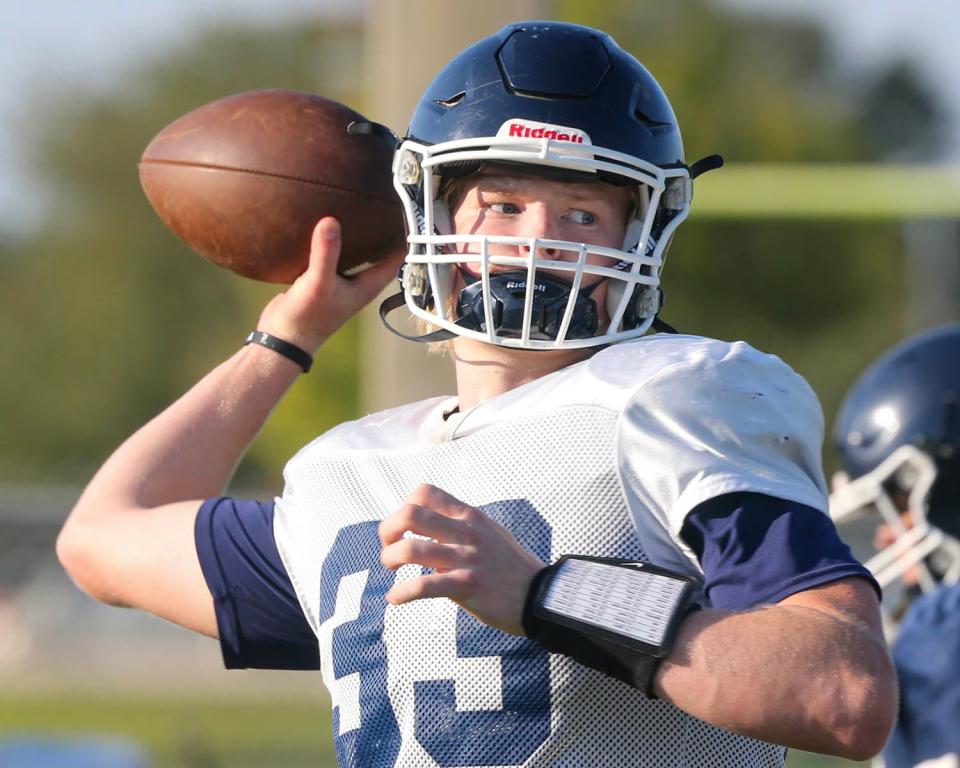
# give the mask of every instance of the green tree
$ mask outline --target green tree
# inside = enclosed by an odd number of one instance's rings
[[[942,152],[946,144],[946,130],[947,118],[944,105],[931,98],[928,90],[919,79],[912,65],[905,61],[897,61],[887,69],[866,80],[861,107],[858,111],[859,122],[871,155],[913,161],[934,159]]]
[[[280,287],[255,284],[214,267],[193,254],[161,224],[140,190],[136,167],[140,154],[155,132],[192,108],[232,93],[266,87],[314,91],[353,104],[358,95],[359,28],[300,22],[279,28],[213,28],[169,56],[125,74],[119,88],[101,95],[75,86],[44,92],[30,111],[36,126],[32,158],[37,177],[45,182],[53,202],[41,233],[6,248],[0,260],[0,314],[6,327],[5,370],[0,380],[4,438],[0,444],[0,481],[76,482],[85,478],[126,435],[165,406],[212,365],[234,351],[257,319],[258,308]],[[308,438],[357,412],[357,328],[349,326],[325,348],[317,369],[330,371],[302,381],[261,436],[241,471],[245,483],[272,481],[284,458]]]

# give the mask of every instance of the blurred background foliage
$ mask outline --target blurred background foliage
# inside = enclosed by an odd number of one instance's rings
[[[0,482],[82,483],[121,439],[179,395],[213,365],[235,350],[255,323],[261,306],[279,289],[235,277],[195,256],[160,223],[140,189],[137,171],[139,156],[154,134],[185,112],[230,93],[261,88],[286,88],[319,92],[347,103],[356,103],[361,48],[359,27],[299,23],[287,27],[213,29],[195,43],[127,74],[123,89],[106,93],[66,92],[52,85],[29,111],[33,141],[32,166],[50,194],[52,214],[39,232],[12,245],[8,240],[0,259],[0,316],[8,329],[7,371],[0,379],[0,402],[7,404],[0,458]],[[244,477],[249,484],[276,470],[295,444],[357,412],[357,327],[351,323],[322,352],[313,386],[295,388],[251,455]]]
[[[225,95],[262,87],[315,91],[370,112],[362,85],[363,23],[321,18],[271,27],[223,26],[202,30],[162,58],[143,61],[120,78],[118,87],[50,82],[22,109],[21,133],[29,147],[31,168],[49,200],[48,215],[39,229],[0,231],[0,325],[2,332],[0,484],[82,485],[119,442],[237,348],[276,289],[233,276],[199,259],[165,229],[141,193],[136,170],[140,153],[159,130],[187,111]],[[843,68],[824,30],[810,23],[763,17],[704,0],[645,3],[623,0],[554,0],[551,16],[607,29],[646,64],[668,92],[680,121],[690,161],[718,151],[731,163],[922,161],[937,159],[945,141],[947,117],[933,90],[905,61],[879,71],[851,72]],[[665,273],[666,319],[685,332],[746,341],[784,358],[807,377],[821,396],[829,424],[846,387],[869,360],[907,332],[903,221],[714,220],[697,213],[696,204],[672,248]],[[143,701],[129,697],[10,692],[0,699],[0,732],[50,729],[128,733],[149,748],[158,766],[331,765],[328,708],[311,705],[284,679],[291,701],[248,709],[255,699]],[[352,321],[324,347],[313,372],[290,391],[240,467],[236,486],[278,492],[282,465],[303,444],[332,425],[361,414],[361,325]],[[71,645],[96,607],[88,601],[74,611],[63,601],[35,611],[62,614]],[[837,765],[838,761],[794,752],[792,768]],[[70,653],[70,665],[97,659],[91,648]],[[132,635],[139,659],[145,636]],[[111,623],[103,631],[127,642]],[[109,657],[114,647],[94,647]]]
[[[270,86],[316,91],[364,111],[361,81],[362,31],[358,23],[300,22],[289,26],[213,29],[161,60],[148,61],[126,74],[121,88],[107,92],[57,87],[38,92],[23,128],[31,136],[33,170],[49,192],[51,214],[37,232],[0,238],[0,309],[6,365],[0,384],[5,438],[0,443],[0,482],[81,483],[118,443],[239,345],[274,289],[231,276],[191,254],[157,219],[138,186],[137,158],[155,133],[188,110],[231,93]],[[689,161],[719,151],[730,162],[840,162],[935,158],[944,136],[945,112],[926,83],[904,62],[860,79],[841,72],[824,31],[812,24],[747,15],[703,0],[679,0],[642,6],[626,1],[555,0],[555,17],[608,29],[654,73],[670,96],[682,127]],[[856,371],[904,333],[902,222],[716,221],[698,217],[695,211],[676,237],[665,272],[666,319],[683,331],[748,342],[786,359],[818,389],[829,420]],[[277,490],[283,462],[306,441],[334,424],[359,415],[359,327],[351,322],[322,351],[314,373],[291,391],[241,466],[237,484]]]

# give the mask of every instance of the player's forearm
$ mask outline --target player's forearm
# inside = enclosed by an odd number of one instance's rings
[[[155,507],[181,500],[200,499],[221,493],[239,461],[275,406],[300,372],[297,365],[270,350],[250,344],[212,371],[182,397],[126,440],[105,463],[85,490],[73,514],[88,519],[123,509]]]
[[[695,613],[683,624],[671,653],[657,671],[656,692],[696,717],[742,734],[804,750],[838,755],[851,759],[866,759],[881,750],[892,724],[896,702],[896,685],[888,654],[881,638],[864,624],[840,619],[813,608],[780,605],[740,614],[706,611]]]

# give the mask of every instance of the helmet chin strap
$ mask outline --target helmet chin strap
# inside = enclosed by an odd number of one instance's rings
[[[395,335],[406,340],[423,343],[439,342],[454,338],[456,334],[446,329],[440,329],[432,333],[421,335],[410,335],[401,331],[388,320],[388,315],[397,309],[406,306],[404,291],[400,291],[386,298],[379,306],[379,316],[384,326]]]

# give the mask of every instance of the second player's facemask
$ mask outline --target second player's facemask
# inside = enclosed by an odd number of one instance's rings
[[[875,554],[865,564],[884,588],[902,581],[908,573],[915,574],[918,588],[925,592],[931,592],[941,583],[954,583],[960,580],[960,541],[929,521],[927,511],[937,475],[936,465],[929,455],[913,445],[903,445],[872,471],[853,480],[848,480],[841,474],[834,478],[834,489],[829,501],[832,519],[840,526],[871,515],[877,523],[885,523],[895,535],[893,544]]]

